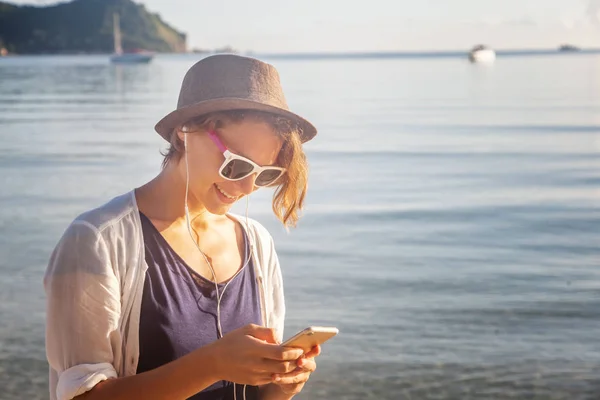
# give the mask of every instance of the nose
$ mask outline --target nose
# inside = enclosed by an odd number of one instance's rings
[[[238,185],[239,185],[241,190],[245,195],[249,195],[250,194],[257,189],[255,185],[255,183],[257,175],[258,174],[254,173],[245,178],[238,181]]]

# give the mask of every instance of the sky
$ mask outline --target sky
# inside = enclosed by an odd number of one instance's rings
[[[136,0],[150,11],[158,13],[168,24],[187,34],[189,48],[212,49],[231,45],[235,50],[268,53],[443,50],[464,50],[482,42],[496,49],[536,49],[555,48],[564,42],[584,47],[600,48],[600,0],[312,0],[223,0],[209,1],[187,0]],[[57,0],[7,0],[19,4],[56,4]]]

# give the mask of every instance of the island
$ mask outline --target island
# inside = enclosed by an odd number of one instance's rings
[[[163,21],[158,14],[149,12],[145,7],[130,0],[75,0],[70,2],[47,6],[20,6],[0,1],[0,54],[105,54],[114,52],[114,14],[120,15],[120,30],[123,49],[143,49],[154,52],[169,53],[186,52],[186,34],[178,31]]]

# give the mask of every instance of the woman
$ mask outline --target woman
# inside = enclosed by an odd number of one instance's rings
[[[50,369],[50,399],[289,399],[299,392],[315,368],[319,346],[304,355],[301,350],[281,347],[285,307],[279,264],[271,236],[258,222],[227,213],[234,203],[263,186],[277,187],[272,204],[275,213],[285,226],[295,226],[307,188],[307,166],[301,144],[313,138],[317,131],[308,121],[289,111],[274,67],[254,59],[232,55],[217,55],[203,59],[186,72],[177,108],[158,123],[155,130],[170,143],[160,174],[150,182],[74,219],[51,256],[44,282],[47,298],[46,348]]]

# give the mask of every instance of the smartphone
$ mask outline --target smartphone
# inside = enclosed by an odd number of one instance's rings
[[[340,333],[338,329],[334,327],[328,327],[312,326],[306,328],[287,340],[280,345],[284,347],[291,347],[300,348],[307,352],[311,350],[314,346],[323,344],[328,340]]]

